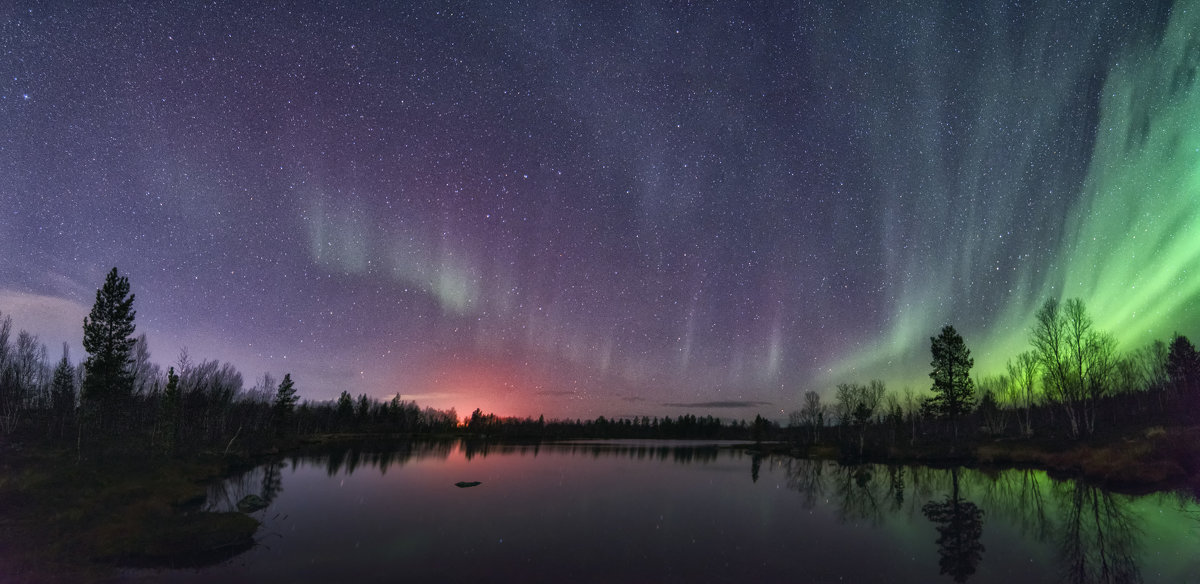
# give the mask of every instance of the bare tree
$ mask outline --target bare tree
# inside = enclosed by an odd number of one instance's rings
[[[12,323],[11,317],[0,314],[0,432],[7,434],[14,430],[23,399],[17,379],[10,342]]]
[[[1116,360],[1116,341],[1111,335],[1096,330],[1083,302],[1077,298],[1069,299],[1060,306],[1052,297],[1035,315],[1035,324],[1031,336],[1031,341],[1044,373],[1044,383],[1047,395],[1061,405],[1068,419],[1070,435],[1077,437],[1084,433],[1092,433],[1095,429],[1095,414],[1098,401],[1110,392]]]
[[[837,421],[839,440],[842,436],[842,429],[849,427],[853,424],[853,414],[857,407],[857,402],[859,395],[856,384],[844,383],[837,385],[835,392],[835,401],[833,405],[832,412]]]
[[[844,383],[837,386],[836,393],[837,401],[835,407],[840,427],[850,427],[858,430],[859,446],[859,456],[863,454],[865,447],[865,436],[867,424],[871,422],[882,400],[886,390],[884,383],[879,380],[872,380],[869,384],[865,385],[854,383]]]
[[[994,375],[981,378],[976,384],[981,397],[978,410],[983,419],[983,425],[989,433],[996,435],[1003,434],[1007,427],[1008,419],[1007,414],[1010,400],[1009,383],[1007,376],[1003,375]]]
[[[1096,330],[1080,298],[1066,300],[1063,313],[1066,321],[1067,341],[1068,350],[1073,360],[1070,368],[1072,395],[1080,397],[1081,409],[1079,413],[1088,435],[1094,432],[1097,406],[1100,399],[1109,393],[1116,356],[1116,340],[1112,335]]]
[[[911,429],[910,443],[915,443],[918,432],[918,423],[920,419],[921,403],[918,399],[911,386],[906,386],[903,391],[903,404],[906,418]]]
[[[1080,417],[1076,404],[1082,401],[1082,395],[1071,383],[1072,377],[1070,371],[1072,361],[1068,346],[1066,321],[1057,298],[1049,298],[1035,314],[1035,324],[1031,334],[1031,343],[1036,354],[1043,372],[1043,385],[1047,396],[1050,400],[1063,406],[1069,422],[1069,431],[1072,436],[1078,436],[1080,432]]]
[[[19,404],[22,409],[38,409],[49,406],[49,386],[51,369],[48,364],[48,351],[44,344],[40,343],[37,336],[23,330],[18,333],[13,362],[18,390],[23,398]]]
[[[266,372],[260,380],[247,393],[247,399],[252,401],[264,403],[270,403],[274,400],[275,394],[278,388],[278,383],[270,372]]]
[[[0,368],[7,366],[9,363],[11,351],[9,342],[11,333],[12,323],[11,316],[6,316],[0,313]]]
[[[151,362],[146,335],[144,333],[138,336],[134,344],[129,367],[130,374],[133,379],[133,391],[135,395],[144,397],[161,391],[161,387],[157,387],[161,371],[158,365]]]
[[[1035,385],[1040,369],[1040,363],[1037,354],[1032,351],[1026,351],[1017,355],[1016,360],[1010,359],[1007,363],[1008,378],[1017,412],[1018,423],[1024,435],[1029,436],[1033,434],[1032,423],[1032,409],[1035,403]]]
[[[803,406],[799,413],[800,423],[805,427],[810,429],[813,443],[818,443],[820,430],[825,425],[825,414],[827,407],[821,404],[820,395],[814,391],[809,391],[805,393]]]

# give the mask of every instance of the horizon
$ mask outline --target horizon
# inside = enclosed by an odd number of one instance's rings
[[[3,44],[10,73],[0,80],[1,188],[0,312],[44,342],[53,361],[66,341],[74,364],[82,360],[82,321],[110,267],[128,276],[152,359],[166,370],[185,347],[193,359],[229,362],[242,372],[247,390],[265,373],[291,373],[303,400],[335,400],[342,390],[384,400],[397,393],[425,407],[555,420],[698,414],[737,420],[786,418],[810,389],[829,399],[836,384],[883,380],[890,390],[929,395],[929,342],[943,325],[954,325],[975,357],[974,377],[995,375],[1027,345],[1033,313],[1048,298],[1082,298],[1098,329],[1114,334],[1123,353],[1178,334],[1200,338],[1200,77],[1194,74],[1200,3],[1129,1],[1070,7],[1044,1],[1016,9],[991,1],[969,5],[877,2],[846,12],[805,4],[692,8],[465,4],[457,13],[424,4],[378,8],[338,4],[280,12],[256,5],[232,14],[187,1],[160,11],[8,9]]]

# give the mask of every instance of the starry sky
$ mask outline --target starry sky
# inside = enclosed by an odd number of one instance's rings
[[[0,310],[57,352],[64,340],[79,361],[82,319],[111,266],[129,277],[153,359],[166,366],[186,347],[192,359],[220,359],[240,368],[249,387],[262,372],[291,373],[303,398],[331,399],[343,390],[380,397],[399,393],[424,405],[518,415],[582,417],[698,413],[725,417],[784,416],[808,389],[828,395],[837,383],[883,379],[893,388],[928,389],[929,337],[953,323],[973,350],[978,374],[1001,373],[1004,362],[1025,348],[1033,312],[1047,297],[1079,297],[1126,351],[1177,332],[1200,338],[1200,2],[1107,2],[579,2],[557,1],[345,3],[339,2],[6,3],[0,11]]]

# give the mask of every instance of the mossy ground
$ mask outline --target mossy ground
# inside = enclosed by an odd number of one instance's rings
[[[148,566],[179,567],[200,565],[230,557],[251,546],[258,521],[241,513],[207,513],[199,511],[205,496],[205,482],[223,476],[228,466],[219,459],[199,459],[186,462],[149,458],[78,462],[73,452],[46,450],[15,454],[7,452],[0,463],[0,545],[0,571],[17,582],[82,582],[102,579],[118,566]]]

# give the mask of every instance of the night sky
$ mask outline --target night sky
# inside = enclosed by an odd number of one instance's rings
[[[10,2],[0,11],[0,310],[48,345],[53,359],[68,340],[75,363],[82,358],[81,324],[107,271],[115,266],[132,281],[138,328],[165,369],[185,346],[192,358],[231,361],[251,384],[264,372],[291,373],[303,398],[331,399],[343,390],[468,412],[579,417],[685,413],[783,418],[809,389],[829,395],[835,384],[881,378],[893,388],[928,389],[929,337],[953,323],[974,351],[977,374],[1000,374],[1005,361],[1025,348],[1033,311],[1048,297],[1081,297],[1100,328],[1114,333],[1125,351],[1178,332],[1200,338],[1200,2],[753,2],[505,2],[356,4],[177,2],[155,8],[137,4]]]

